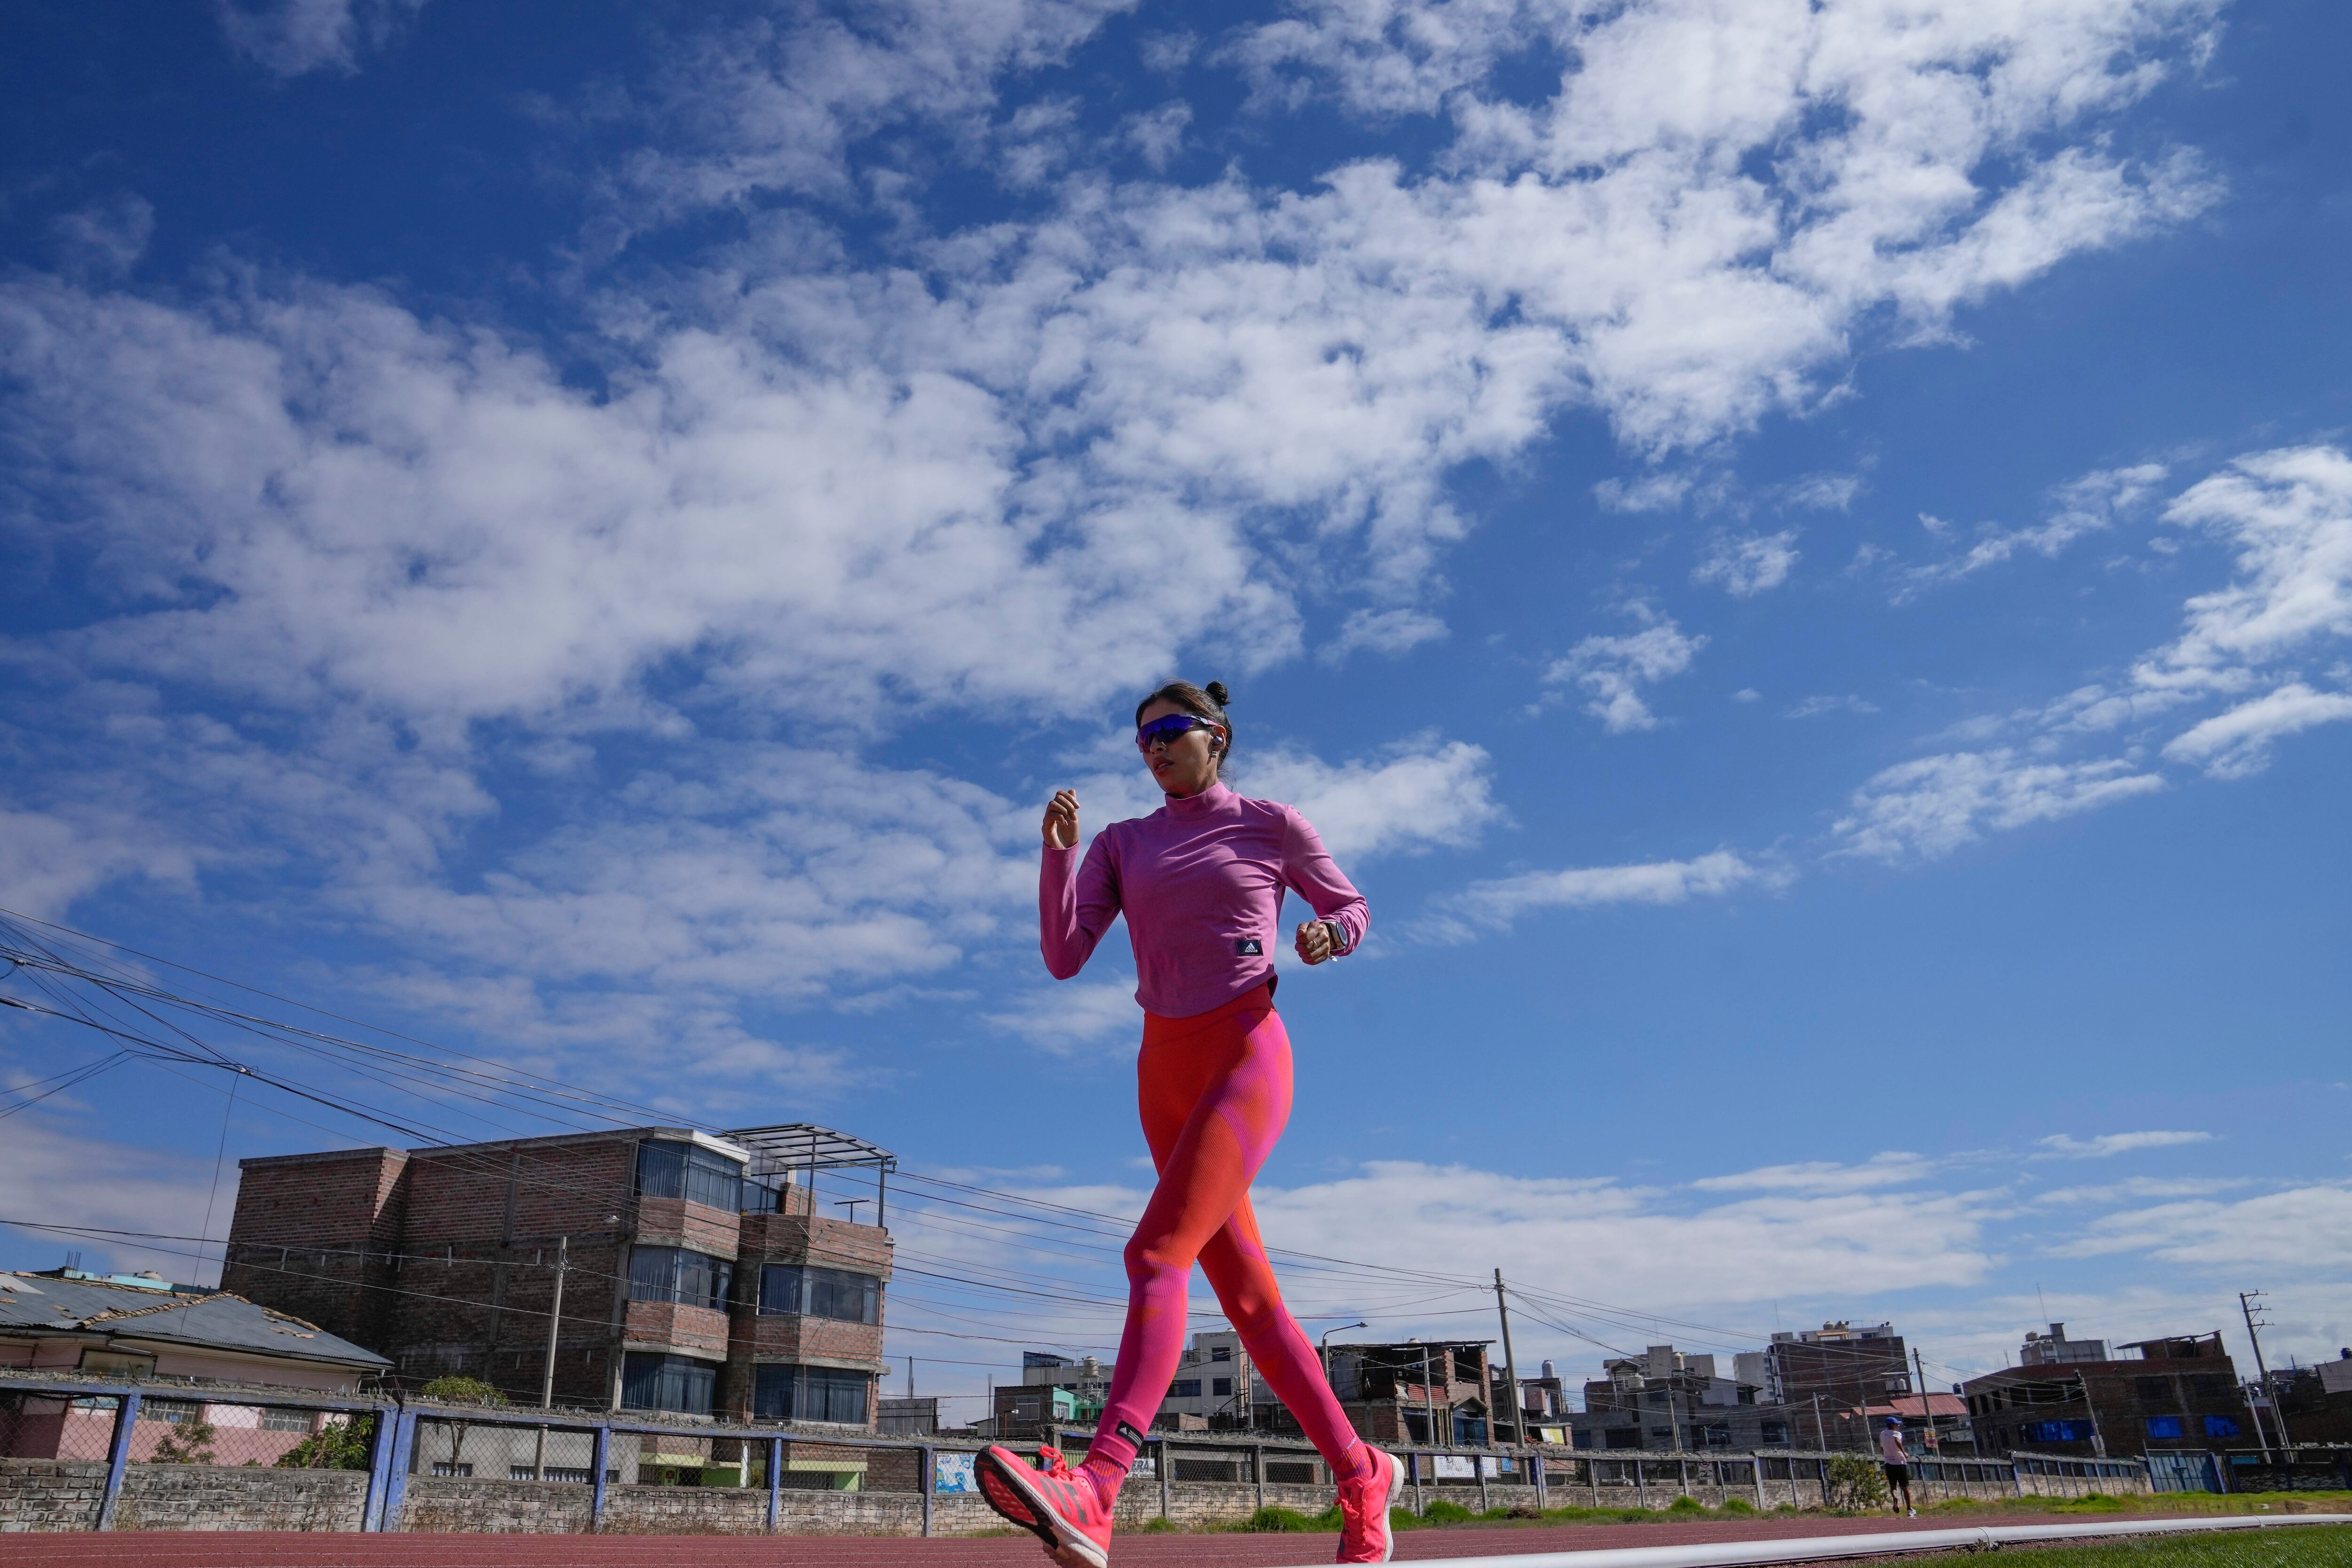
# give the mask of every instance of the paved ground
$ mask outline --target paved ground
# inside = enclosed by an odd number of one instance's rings
[[[490,1535],[127,1532],[0,1536],[0,1568],[1038,1568],[1045,1560],[1030,1537],[951,1540],[794,1537]],[[1653,1546],[1965,1527],[1969,1517],[1900,1520],[1882,1515],[1851,1519],[1706,1520],[1689,1522],[1451,1527],[1401,1533],[1399,1562],[1625,1546]],[[1118,1568],[1276,1568],[1329,1561],[1336,1535],[1121,1535],[1114,1557]],[[2105,1520],[2179,1516],[2115,1514]]]

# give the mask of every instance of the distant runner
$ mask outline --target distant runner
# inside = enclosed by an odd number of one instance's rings
[[[1900,1417],[1891,1415],[1885,1418],[1879,1438],[1884,1471],[1889,1488],[1890,1511],[1901,1512],[1907,1510],[1909,1517],[1916,1517],[1916,1509],[1912,1500],[1908,1458],[1904,1443]],[[1900,1506],[1894,1501],[1897,1489],[1902,1495]]]
[[[1393,1553],[1388,1510],[1403,1485],[1401,1462],[1359,1440],[1325,1377],[1316,1349],[1284,1306],[1253,1216],[1247,1189],[1284,1129],[1292,1103],[1291,1049],[1274,1000],[1273,949],[1285,889],[1297,892],[1318,917],[1296,928],[1295,949],[1309,966],[1354,951],[1367,929],[1367,905],[1326,852],[1313,827],[1291,806],[1242,797],[1219,780],[1234,742],[1224,686],[1165,685],[1138,706],[1136,743],[1167,801],[1158,812],[1104,828],[1079,861],[1079,805],[1073,791],[1057,791],[1045,811],[1039,900],[1043,957],[1057,980],[1076,976],[1116,917],[1127,919],[1145,1016],[1138,1071],[1141,1119],[1159,1179],[1125,1255],[1131,1294],[1109,1394],[1087,1458],[1076,1470],[1048,1449],[1041,1471],[1002,1445],[987,1447],[975,1464],[982,1490],[999,1514],[1037,1534],[1062,1568],[1105,1568],[1117,1494],[1168,1391],[1181,1352],[1190,1276],[1196,1259],[1257,1367],[1325,1459],[1338,1483],[1344,1526],[1337,1562],[1387,1563]]]

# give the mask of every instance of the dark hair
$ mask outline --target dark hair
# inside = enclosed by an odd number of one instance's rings
[[[1234,733],[1224,705],[1231,700],[1229,689],[1222,682],[1213,680],[1203,688],[1184,680],[1170,681],[1140,700],[1136,710],[1136,723],[1140,726],[1142,713],[1155,703],[1167,701],[1198,717],[1210,720],[1224,730],[1224,742],[1217,755],[1219,773],[1232,753]]]

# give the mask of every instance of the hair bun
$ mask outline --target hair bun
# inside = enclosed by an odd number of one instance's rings
[[[1221,707],[1226,706],[1231,700],[1229,690],[1222,681],[1211,680],[1204,689],[1205,694],[1213,701]]]

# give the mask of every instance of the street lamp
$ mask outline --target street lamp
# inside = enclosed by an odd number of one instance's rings
[[[1330,1377],[1328,1340],[1330,1333],[1369,1327],[1367,1322],[1359,1321],[1339,1326],[1324,1331],[1318,1340],[1319,1352],[1323,1373],[1328,1384]]]

